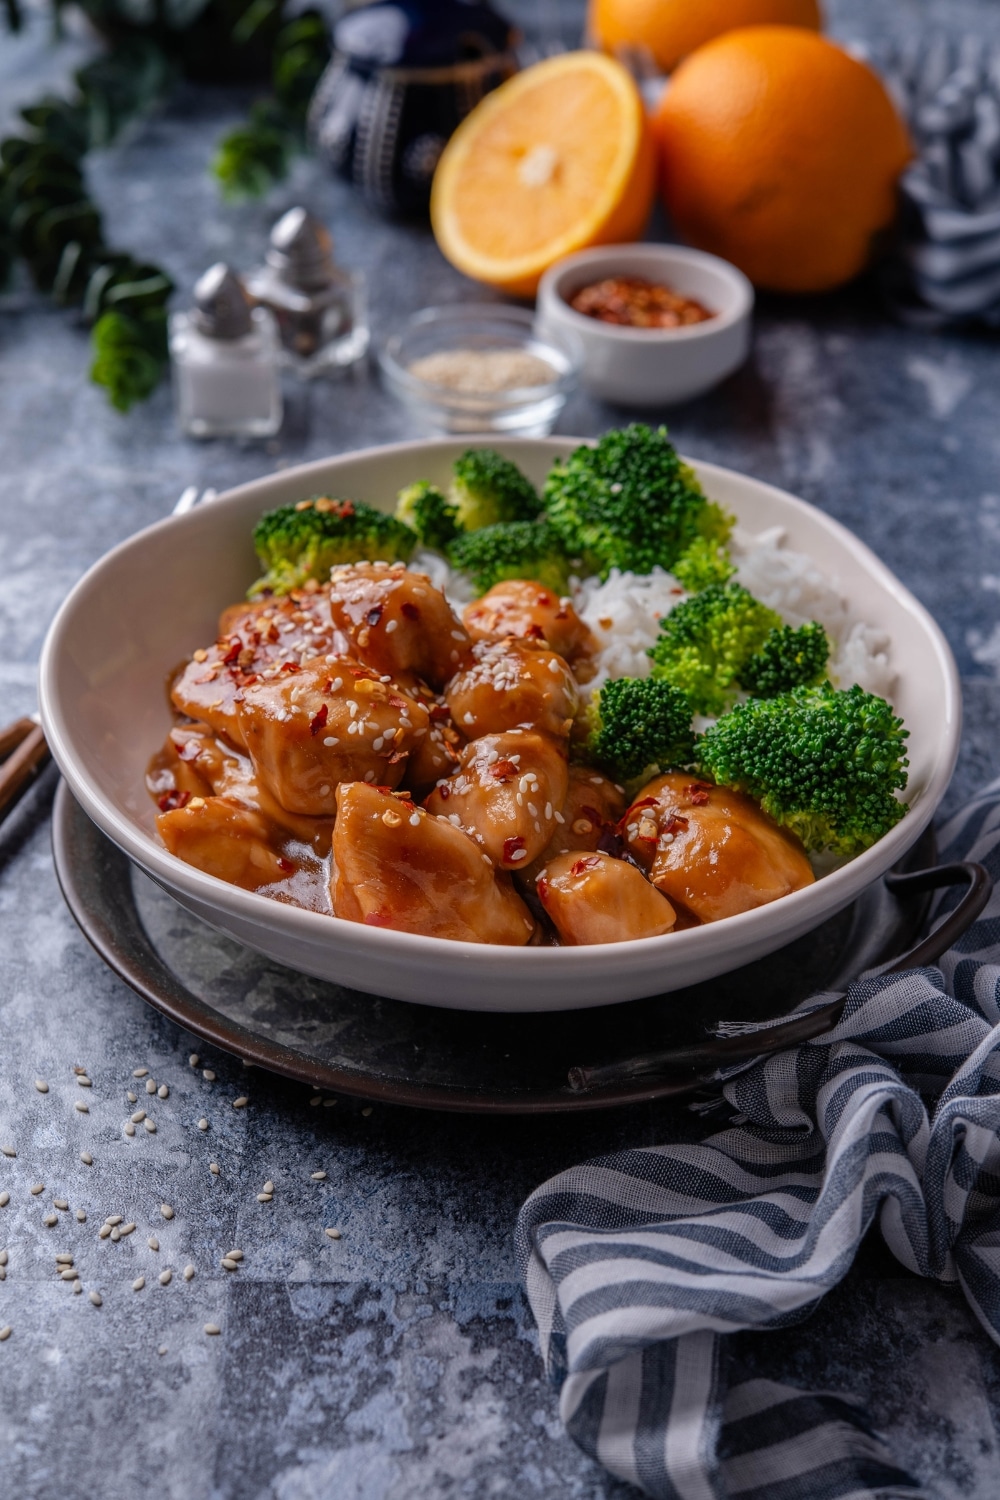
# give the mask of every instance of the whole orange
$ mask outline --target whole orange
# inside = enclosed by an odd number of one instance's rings
[[[822,22],[818,0],[589,0],[588,31],[596,45],[611,53],[622,47],[646,48],[664,71],[671,71],[683,57],[710,40],[733,29],[760,24],[784,24],[820,31]]]
[[[912,153],[906,128],[877,75],[831,42],[798,28],[768,26],[732,31],[697,50],[675,71],[653,121],[660,146],[663,196],[675,226],[685,241],[732,261],[760,288],[799,293],[828,290],[854,277],[869,259],[873,237],[892,222],[896,209],[896,181]]]

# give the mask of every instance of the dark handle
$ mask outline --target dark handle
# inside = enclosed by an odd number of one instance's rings
[[[51,755],[42,730],[31,718],[24,718],[0,731],[0,758],[5,757],[0,765],[0,822],[10,812]]]
[[[571,1067],[567,1075],[570,1088],[575,1092],[587,1092],[640,1078],[692,1072],[696,1080],[701,1071],[707,1083],[721,1066],[750,1057],[777,1052],[817,1038],[837,1024],[843,1009],[843,997],[832,1003],[782,1023],[734,1037],[708,1039],[702,1043],[665,1052],[650,1053],[605,1065]],[[895,973],[932,964],[965,933],[985,908],[993,889],[993,879],[982,865],[972,862],[955,862],[905,874],[885,876],[889,891],[930,891],[966,884],[967,888],[954,910],[928,935],[906,953],[875,973]]]

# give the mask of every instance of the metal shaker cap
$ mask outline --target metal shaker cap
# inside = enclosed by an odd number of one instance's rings
[[[325,225],[303,207],[294,207],[286,212],[273,227],[266,262],[286,284],[303,289],[317,289],[328,285],[337,278],[337,269],[333,257],[333,240]]]
[[[222,261],[208,269],[199,279],[194,288],[195,311],[193,320],[199,332],[210,338],[222,340],[236,340],[252,332],[251,304],[240,281],[232,269]]]

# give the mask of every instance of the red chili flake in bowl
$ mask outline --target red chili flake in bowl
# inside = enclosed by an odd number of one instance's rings
[[[500,759],[493,764],[490,768],[490,772],[491,776],[499,781],[505,781],[517,774],[518,768],[515,763],[508,759]]]
[[[162,813],[184,808],[190,800],[192,794],[186,790],[172,789],[157,799],[157,805]]]
[[[614,325],[653,329],[667,329],[697,324],[717,315],[695,299],[681,295],[665,285],[652,282],[643,277],[623,276],[608,278],[581,288],[568,299],[571,307],[583,315]]]
[[[313,717],[310,723],[310,732],[312,736],[317,735],[320,730],[326,726],[328,718],[328,706],[324,702]]]
[[[595,855],[590,855],[576,861],[571,868],[571,875],[575,877],[579,877],[589,871],[600,867],[601,861],[599,857]]]
[[[685,788],[685,793],[691,805],[699,806],[708,804],[711,785],[703,783],[693,783]]]
[[[523,837],[518,835],[504,839],[502,855],[504,862],[515,862],[515,856],[525,850],[525,841]]]

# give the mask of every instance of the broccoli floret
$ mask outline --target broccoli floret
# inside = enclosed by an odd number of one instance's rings
[[[456,507],[459,526],[464,530],[469,531],[496,524],[535,520],[541,512],[541,501],[535,488],[514,463],[490,448],[467,450],[455,463],[449,497]]]
[[[654,663],[653,674],[689,693],[695,712],[714,715],[724,712],[735,696],[736,684],[748,661],[760,650],[771,631],[783,623],[777,613],[756,600],[741,584],[714,584],[676,606],[661,623],[659,638],[650,653]]]
[[[831,644],[824,629],[818,622],[809,622],[796,629],[785,624],[771,631],[758,651],[742,669],[738,676],[739,684],[755,697],[765,698],[788,692],[800,685],[816,685],[825,679]]]
[[[395,518],[415,531],[420,544],[445,553],[453,540],[461,533],[456,506],[450,502],[441,490],[427,481],[420,481],[406,487],[398,493]]]
[[[254,527],[253,540],[264,573],[248,592],[251,598],[266,593],[282,595],[312,579],[326,582],[333,567],[363,560],[407,561],[416,545],[415,533],[394,518],[363,503],[317,497],[266,512]]]
[[[697,537],[673,565],[671,571],[684,589],[691,593],[696,593],[716,583],[725,583],[733,576],[735,569],[725,545],[706,537]]]
[[[908,809],[893,794],[907,785],[905,743],[908,733],[888,703],[856,686],[838,691],[828,684],[804,686],[770,699],[753,699],[733,709],[700,737],[694,754],[701,773],[750,795],[777,821],[797,834],[808,849],[852,856],[871,846],[893,827]]]
[[[560,539],[551,526],[544,522],[518,521],[490,526],[459,536],[449,550],[448,557],[453,566],[467,573],[477,590],[484,593],[500,580],[515,578],[536,581],[560,595],[566,593],[571,563],[562,550]]]
[[[683,691],[657,679],[620,678],[608,681],[598,693],[593,695],[585,716],[589,732],[584,745],[584,754],[625,783],[690,763],[694,747],[691,701]]]
[[[646,575],[657,565],[669,570],[699,536],[718,546],[726,542],[733,520],[705,497],[692,470],[681,462],[663,427],[655,431],[637,424],[606,434],[594,447],[583,446],[552,466],[543,491],[547,516],[563,537],[567,552],[583,558],[589,570],[605,578],[613,567]]]

